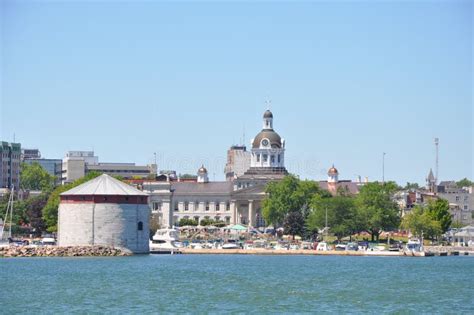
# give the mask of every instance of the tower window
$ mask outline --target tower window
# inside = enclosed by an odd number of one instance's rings
[[[282,162],[281,161],[281,158],[279,153],[278,155],[278,163]]]
[[[137,225],[137,229],[140,231],[144,230],[143,229],[143,222],[141,221],[139,221]]]

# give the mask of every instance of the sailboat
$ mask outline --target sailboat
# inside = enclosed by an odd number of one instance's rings
[[[12,190],[10,194],[5,214],[3,217],[3,224],[0,225],[0,246],[4,245],[8,245],[12,239],[12,232],[11,234],[12,222],[13,205],[14,197],[14,188],[12,188]],[[8,223],[8,230],[6,227]]]

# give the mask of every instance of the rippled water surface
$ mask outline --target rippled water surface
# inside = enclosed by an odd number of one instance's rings
[[[227,312],[234,313],[258,312],[264,313],[326,312],[339,313],[433,313],[474,314],[474,257],[441,257],[419,258],[397,257],[256,256],[232,255],[190,255],[156,256],[152,255],[114,258],[16,258],[0,259],[0,314],[27,313],[156,313],[160,312],[215,313]]]

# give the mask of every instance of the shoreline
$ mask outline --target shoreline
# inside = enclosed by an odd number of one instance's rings
[[[424,252],[390,251],[338,251],[334,250],[326,251],[306,250],[266,249],[203,249],[181,248],[176,250],[173,254],[204,255],[233,255],[292,256],[298,255],[315,256],[351,256],[368,257],[372,256],[383,257],[421,257],[444,256],[474,256],[474,248],[465,248],[447,247],[443,248],[435,247],[426,247]],[[103,246],[70,246],[66,247],[50,246],[41,247],[25,246],[16,246],[0,247],[0,258],[21,257],[103,257],[132,256],[133,254],[126,249]],[[161,253],[145,253],[143,255],[153,255]],[[169,252],[164,252],[160,254],[172,254]]]
[[[129,250],[121,248],[117,248],[99,245],[95,246],[68,246],[64,247],[54,246],[48,246],[36,247],[26,245],[28,246],[8,246],[0,247],[0,258],[21,257],[92,257],[123,256],[131,256],[132,254]]]

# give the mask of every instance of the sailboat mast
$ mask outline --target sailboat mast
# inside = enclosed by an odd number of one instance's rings
[[[12,234],[11,232],[12,226],[12,218],[13,208],[14,192],[14,187],[13,185],[10,197],[10,220],[9,229],[9,233],[8,237],[11,238]]]

